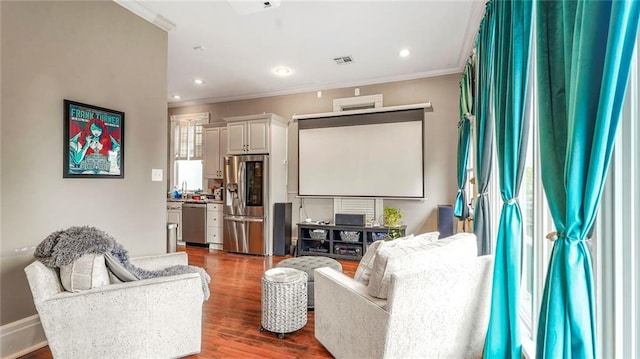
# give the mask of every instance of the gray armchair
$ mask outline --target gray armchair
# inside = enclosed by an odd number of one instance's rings
[[[65,291],[61,284],[58,271],[35,261],[26,267],[25,271],[39,316],[52,353],[55,358],[173,358],[201,352],[202,313],[203,293],[199,274],[191,273],[108,285],[75,293]],[[180,252],[164,255],[131,259],[131,263],[141,268],[155,270],[175,265],[187,265],[187,253]]]

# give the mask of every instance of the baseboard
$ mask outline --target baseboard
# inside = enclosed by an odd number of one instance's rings
[[[5,359],[14,359],[43,347],[47,345],[46,337],[37,314],[2,326],[0,326],[0,358]]]

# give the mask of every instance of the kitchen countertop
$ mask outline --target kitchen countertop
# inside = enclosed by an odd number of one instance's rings
[[[183,199],[167,198],[167,202],[179,202],[202,203],[212,203],[223,204],[223,201],[221,200],[217,200],[209,199],[203,200]]]

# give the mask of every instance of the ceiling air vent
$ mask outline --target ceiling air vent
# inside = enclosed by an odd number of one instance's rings
[[[335,64],[348,64],[353,62],[354,61],[352,57],[350,56],[343,56],[339,57],[335,57],[333,60],[337,63]]]
[[[240,15],[244,15],[262,12],[271,9],[279,8],[281,0],[227,0],[227,2],[231,7],[235,11]]]

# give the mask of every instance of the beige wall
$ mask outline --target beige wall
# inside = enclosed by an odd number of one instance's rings
[[[36,314],[23,270],[32,260],[33,248],[53,231],[75,225],[89,225],[99,227],[112,235],[134,256],[165,252],[165,182],[151,182],[151,168],[161,168],[166,172],[167,147],[166,138],[166,75],[167,33],[112,2],[49,1],[39,2],[2,2],[1,7],[1,67],[2,79],[0,196],[1,200],[0,224],[1,290],[0,325]],[[63,99],[69,99],[125,112],[125,179],[62,179],[63,147]]]
[[[398,206],[404,214],[403,221],[411,233],[437,229],[437,204],[453,204],[457,190],[456,179],[457,123],[459,112],[459,86],[460,74],[358,87],[361,95],[383,94],[385,106],[393,106],[420,103],[432,101],[434,112],[427,112],[425,118],[425,190],[427,198],[423,201],[409,200],[386,200],[384,206]],[[225,117],[273,112],[290,120],[295,115],[327,112],[331,112],[333,98],[354,97],[354,87],[322,91],[322,98],[317,98],[316,92],[273,97],[171,108],[168,113],[172,115],[205,112],[210,112],[212,122],[221,121]],[[295,197],[297,193],[297,123],[291,122],[289,128],[289,177],[288,184],[289,198],[294,204],[294,222],[299,221],[299,199]],[[333,221],[333,205],[331,200],[323,199],[304,199],[306,214],[315,219]],[[394,144],[383,144],[392,150]],[[398,154],[398,160],[402,161],[402,154]]]

